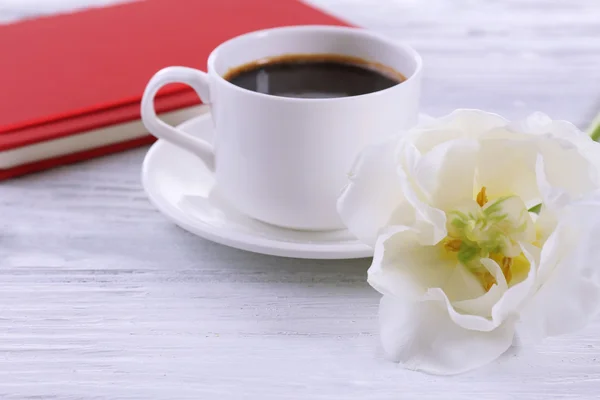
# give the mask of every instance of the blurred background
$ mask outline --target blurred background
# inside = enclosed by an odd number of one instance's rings
[[[553,118],[570,120],[582,128],[586,127],[600,107],[600,2],[595,0],[378,0],[309,0],[312,4],[359,26],[369,28],[408,42],[423,54],[426,66],[423,99],[423,110],[436,116],[460,107],[474,107],[502,113],[509,117],[518,117],[536,110],[546,112]],[[0,23],[10,23],[20,19],[55,13],[63,13],[87,7],[98,7],[119,2],[118,0],[0,0]]]

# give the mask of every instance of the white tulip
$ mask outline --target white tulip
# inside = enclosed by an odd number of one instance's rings
[[[596,312],[600,303],[600,246],[593,241],[600,236],[600,146],[570,123],[551,120],[539,112],[519,123],[512,123],[497,115],[476,110],[457,110],[449,115],[369,147],[362,152],[349,175],[350,182],[339,198],[338,210],[351,232],[374,248],[374,258],[368,272],[368,282],[383,295],[380,305],[380,331],[383,348],[389,357],[408,368],[438,374],[460,373],[486,364],[497,358],[510,347],[516,334],[525,342],[580,329]]]

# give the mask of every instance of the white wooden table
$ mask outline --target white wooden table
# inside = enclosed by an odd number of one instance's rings
[[[378,342],[376,319],[378,296],[364,281],[369,260],[329,262],[282,259],[237,251],[198,238],[172,225],[149,204],[140,186],[140,167],[146,148],[124,153],[0,184],[0,399],[415,399],[501,399],[600,398],[600,320],[577,334],[551,339],[533,350],[511,351],[498,362],[477,371],[454,377],[437,377],[406,371],[383,359]],[[423,54],[426,65],[423,110],[436,116],[459,107],[483,108],[517,118],[537,109],[584,127],[600,107],[600,3],[596,0],[504,0],[500,1],[454,0],[312,0],[316,4],[357,24],[410,42]],[[5,20],[108,1],[70,0],[61,7],[58,0],[0,0],[0,14]]]

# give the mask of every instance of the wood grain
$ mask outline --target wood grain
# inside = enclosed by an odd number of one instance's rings
[[[0,186],[0,399],[296,399],[503,399],[600,398],[600,320],[576,334],[550,339],[534,349],[514,349],[493,364],[471,373],[445,378],[406,371],[385,360],[378,345],[376,318],[378,295],[364,282],[369,260],[331,262],[282,259],[243,252],[204,241],[172,225],[149,204],[141,188],[139,176],[145,148],[7,182]],[[487,1],[347,0],[315,0],[311,2],[352,22],[412,43],[423,55],[426,66],[422,110],[437,116],[459,107],[483,108],[516,118],[538,109],[556,118],[566,118],[583,128],[600,107],[600,3],[594,0],[548,1],[518,0]],[[0,3],[0,10],[14,16],[27,15],[18,8],[33,2]],[[37,0],[47,8],[51,1]]]

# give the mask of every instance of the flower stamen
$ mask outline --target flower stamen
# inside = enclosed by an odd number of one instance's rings
[[[477,195],[476,197],[476,201],[480,207],[482,207],[488,202],[488,198],[486,194],[486,188],[487,187],[483,186],[480,191]]]
[[[520,242],[531,242],[535,237],[533,223],[525,205],[518,197],[512,195],[496,198],[490,202],[484,185],[476,196],[476,204],[472,201],[465,205],[447,212],[447,236],[443,243],[443,248],[449,253],[455,254],[459,263],[468,268],[477,278],[487,291],[498,281],[488,270],[482,270],[480,258],[492,258],[500,267],[507,284],[511,282],[514,273],[520,276],[519,270],[513,271],[514,263],[520,263],[518,258],[521,253]]]
[[[502,263],[501,268],[506,280],[507,284],[511,281],[512,277],[512,273],[511,268],[512,267],[514,262],[513,258],[507,257],[502,258]]]
[[[461,246],[462,242],[460,239],[448,239],[444,244],[444,248],[448,251],[452,252],[456,252],[460,251]]]
[[[490,290],[493,285],[497,283],[495,278],[487,271],[478,271],[474,273],[474,274],[482,284],[483,288],[487,292]]]

